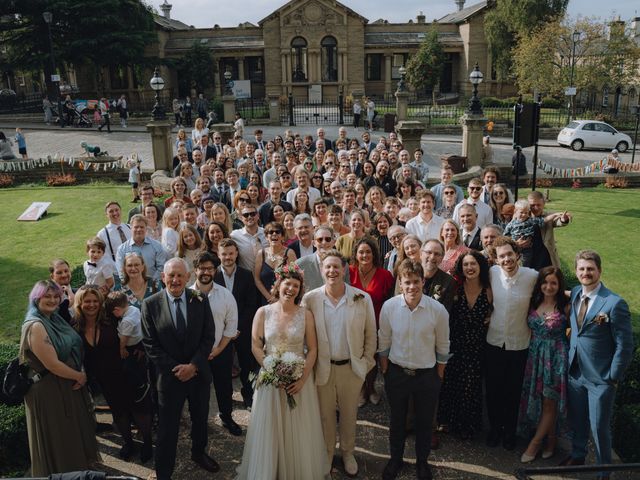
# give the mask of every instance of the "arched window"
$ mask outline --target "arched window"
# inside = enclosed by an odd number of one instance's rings
[[[308,77],[307,76],[307,41],[301,37],[295,37],[291,43],[291,54],[292,82],[306,82]]]
[[[334,82],[338,80],[338,67],[337,44],[337,40],[331,36],[326,36],[321,42],[322,81],[330,82]]]

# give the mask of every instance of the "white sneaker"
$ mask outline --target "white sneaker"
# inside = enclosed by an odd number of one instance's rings
[[[345,472],[348,476],[356,476],[358,472],[358,465],[355,458],[352,454],[343,454],[343,461]]]

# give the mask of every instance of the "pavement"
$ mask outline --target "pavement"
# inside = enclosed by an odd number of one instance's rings
[[[131,125],[126,129],[114,124],[111,133],[99,132],[95,129],[87,129],[67,127],[62,128],[35,123],[27,123],[19,125],[9,122],[5,119],[0,119],[0,129],[8,137],[12,137],[16,126],[22,127],[26,138],[28,152],[30,157],[37,158],[58,154],[67,157],[84,155],[79,143],[85,141],[91,144],[100,146],[101,150],[115,156],[123,155],[128,156],[135,152],[143,159],[142,167],[144,171],[153,172],[151,139],[144,125]],[[558,146],[554,140],[540,140],[538,157],[546,163],[556,168],[573,168],[582,167],[606,157],[607,151],[585,151],[577,152]],[[462,135],[424,134],[422,138],[422,147],[425,152],[425,158],[430,168],[430,175],[436,180],[439,176],[442,155],[461,155]],[[513,153],[511,137],[494,137],[492,141],[495,163],[510,166]],[[267,139],[283,133],[288,127],[259,126]],[[310,134],[315,137],[317,125],[300,125],[291,129],[302,135]],[[527,158],[528,172],[532,172],[533,147],[522,150]],[[323,126],[329,139],[337,137],[338,125]],[[347,126],[348,138],[359,137],[363,130]],[[620,155],[622,161],[630,162],[631,151]],[[381,131],[374,131],[371,136],[375,141],[381,135],[388,135]],[[247,138],[251,138],[250,132],[259,127],[247,126],[245,130]],[[173,140],[178,130],[173,128]],[[540,176],[546,176],[539,171]]]

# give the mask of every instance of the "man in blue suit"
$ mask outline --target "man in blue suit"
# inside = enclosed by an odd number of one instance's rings
[[[584,250],[577,253],[575,263],[576,275],[581,285],[574,288],[571,295],[571,332],[569,358],[568,418],[574,434],[571,454],[560,465],[582,465],[585,461],[590,430],[594,441],[597,464],[610,464],[612,459],[610,423],[612,415],[616,389],[632,359],[633,341],[630,313],[627,303],[620,297],[606,288],[600,280],[602,270],[600,256],[595,251]],[[601,473],[600,479],[609,479],[608,474]]]

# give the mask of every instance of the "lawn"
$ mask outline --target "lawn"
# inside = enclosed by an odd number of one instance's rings
[[[85,260],[84,243],[106,223],[103,207],[107,200],[118,200],[126,213],[130,207],[130,190],[127,186],[92,185],[88,186],[57,188],[29,187],[0,190],[0,199],[5,206],[0,212],[0,223],[5,226],[0,237],[0,341],[17,341],[27,302],[27,295],[34,282],[47,277],[49,260],[58,257],[65,258],[74,268]],[[572,225],[556,230],[557,243],[566,272],[571,272],[575,251],[584,248],[595,248],[603,257],[603,280],[607,286],[624,297],[630,303],[636,332],[640,330],[640,293],[635,278],[640,250],[636,236],[640,229],[640,189],[610,190],[600,187],[589,189],[550,189],[549,210],[568,210],[575,216]],[[17,222],[16,219],[32,201],[52,201],[48,216],[38,222]]]

